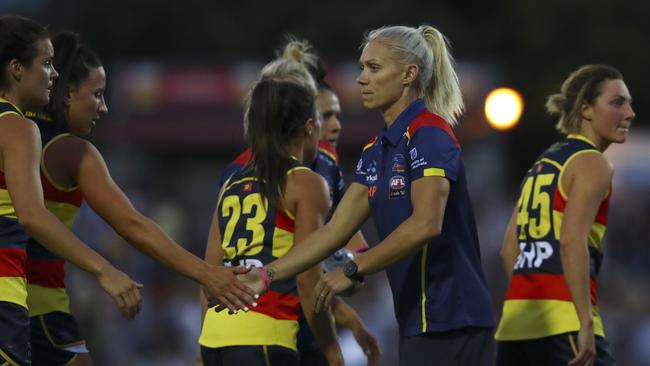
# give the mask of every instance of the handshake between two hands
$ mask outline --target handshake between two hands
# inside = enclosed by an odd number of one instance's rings
[[[240,310],[249,311],[249,306],[256,307],[258,298],[269,290],[269,280],[266,269],[262,267],[246,267],[242,266],[234,267],[213,266],[213,270],[217,272],[212,277],[203,287],[204,292],[208,301],[208,306],[218,312],[229,309],[229,314],[235,314]],[[345,276],[342,270],[339,268],[333,271],[323,274],[314,291],[316,297],[315,306],[316,313],[328,308],[336,294],[358,290],[360,284]]]
[[[213,266],[213,269],[220,273],[212,275],[210,286],[204,283],[203,290],[208,302],[208,306],[218,312],[228,309],[230,314],[236,314],[239,310],[248,311],[250,306],[257,307],[257,299],[268,290],[268,278],[265,282],[266,274],[263,268],[247,266],[228,267],[222,266]]]

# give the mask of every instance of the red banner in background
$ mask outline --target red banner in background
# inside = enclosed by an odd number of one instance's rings
[[[164,64],[153,62],[127,62],[115,65],[110,72],[109,103],[111,112],[97,130],[97,138],[115,141],[129,141],[168,148],[180,148],[186,146],[201,148],[238,148],[243,146],[243,101],[250,88],[258,78],[263,63],[247,61],[229,65],[194,65]],[[365,109],[361,103],[357,78],[359,71],[357,62],[343,62],[328,67],[327,81],[338,94],[342,109],[341,122],[344,130],[338,148],[355,150],[381,128],[382,120],[378,112]],[[483,64],[459,62],[457,66],[467,109],[456,132],[461,139],[467,140],[483,136],[492,132],[484,121],[482,110],[483,99],[499,79],[491,67]]]

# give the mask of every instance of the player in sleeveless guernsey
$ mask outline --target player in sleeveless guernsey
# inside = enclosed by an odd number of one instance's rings
[[[315,157],[308,151],[304,151],[304,158],[310,168],[324,178],[328,184],[330,195],[330,216],[344,193],[345,185],[339,163],[339,158],[335,148],[341,129],[339,118],[341,109],[338,98],[332,89],[323,79],[326,74],[320,59],[316,56],[308,42],[293,40],[288,43],[279,57],[264,68],[261,74],[262,79],[284,80],[294,82],[317,90],[316,104],[322,118],[319,146]],[[342,300],[338,298],[331,304],[337,327],[349,328],[368,359],[370,366],[377,365],[381,356],[381,350],[377,341],[367,328],[356,311]],[[305,317],[301,315],[297,342],[301,365],[315,366],[327,365],[327,361],[311,331],[307,324]],[[221,175],[220,186],[238,169],[250,162],[253,158],[251,150],[247,149],[232,162],[225,167]],[[349,241],[347,248],[354,252],[360,252],[368,248],[360,230]]]
[[[70,314],[69,301],[65,285],[65,260],[49,251],[31,237],[27,246],[28,257],[26,264],[29,315],[30,319],[32,352],[32,365],[67,365],[75,359],[77,353],[87,353],[85,342],[80,335],[75,317]],[[27,111],[26,116],[36,123],[40,131],[42,144],[41,181],[46,207],[70,229],[83,200],[83,195],[78,186],[62,187],[48,173],[45,162],[49,148],[58,141],[73,136],[69,133],[58,129],[55,123],[47,116]]]
[[[369,357],[369,365],[374,365],[380,360],[381,352],[377,340],[368,330],[356,311],[339,299],[336,303],[331,304],[337,326],[344,327],[351,330],[355,338],[364,352]],[[332,203],[337,204],[344,191],[344,183],[341,171],[338,164],[338,155],[331,142],[320,139],[319,144],[318,155],[309,168],[323,177],[328,185],[329,190],[330,210],[328,216],[334,211],[335,207]],[[300,356],[301,365],[327,365],[326,359],[320,350],[316,341],[304,317],[300,316],[300,328],[297,337],[297,345]],[[221,186],[240,169],[253,160],[251,149],[249,147],[224,168],[220,180]],[[351,240],[346,246],[357,253],[367,249],[363,238],[358,231],[357,240]]]
[[[29,344],[29,319],[27,313],[27,299],[25,266],[26,258],[26,246],[28,237],[18,219],[8,189],[3,169],[0,173],[0,364],[30,365]],[[24,118],[23,114],[20,109],[7,100],[0,98],[0,124],[3,124],[6,118],[13,115]]]
[[[1,16],[0,21],[0,85],[0,364],[15,366],[31,365],[29,337],[28,301],[26,287],[26,247],[29,234],[40,238],[52,249],[70,258],[79,266],[103,279],[104,288],[114,296],[122,296],[133,290],[137,291],[134,282],[108,265],[103,259],[72,235],[44,206],[38,176],[38,163],[40,159],[40,141],[37,128],[34,123],[25,118],[21,110],[27,107],[38,107],[47,104],[50,99],[50,87],[58,74],[52,65],[53,49],[46,29],[31,20],[15,16]],[[134,311],[137,304],[131,304],[127,311]]]
[[[603,238],[607,224],[607,213],[612,192],[611,187],[612,167],[602,154],[611,143],[625,142],[634,113],[631,107],[631,98],[620,73],[610,66],[588,65],[576,70],[564,83],[560,93],[550,96],[547,105],[548,112],[561,116],[557,129],[568,136],[550,147],[538,157],[525,176],[521,186],[518,202],[507,229],[502,252],[504,267],[510,277],[510,285],[506,295],[502,315],[495,337],[498,341],[498,365],[615,365],[614,360],[605,337],[603,323],[597,305],[597,277],[603,261],[604,247]]]
[[[234,276],[231,269],[209,265],[185,250],[171,239],[154,223],[135,210],[124,194],[112,180],[101,155],[90,142],[78,137],[89,133],[97,120],[108,111],[104,97],[106,77],[100,60],[89,48],[81,44],[76,33],[64,32],[52,37],[55,54],[54,65],[63,71],[52,90],[52,100],[43,110],[28,112],[28,116],[38,124],[42,138],[41,178],[46,207],[60,220],[69,227],[73,225],[74,217],[83,199],[124,238],[142,251],[178,272],[203,284],[213,296],[225,293],[229,286],[229,280],[234,283]],[[27,274],[29,315],[31,319],[32,365],[92,365],[84,340],[80,336],[75,318],[70,314],[69,301],[65,287],[64,260],[47,250],[33,237],[28,244]],[[242,309],[247,300],[253,301],[252,296],[241,301]]]
[[[247,114],[247,139],[251,144],[253,156],[265,158],[254,160],[233,174],[222,188],[211,228],[206,257],[210,262],[223,262],[229,266],[243,265],[260,267],[295,249],[293,244],[322,224],[328,211],[327,187],[322,178],[300,164],[306,147],[310,146],[312,157],[317,147],[320,124],[315,106],[314,95],[307,89],[295,83],[275,81],[260,81],[253,89]],[[257,307],[233,315],[209,309],[204,310],[205,315],[200,340],[202,357],[204,365],[297,365],[296,336],[301,305],[332,366],[343,363],[329,312],[324,312],[317,315],[313,312],[313,289],[320,275],[320,267],[314,267],[295,278],[289,278],[272,286],[257,302]]]
[[[355,182],[351,184],[329,222],[306,238],[311,251],[294,251],[266,266],[265,271],[272,280],[280,281],[317,262],[344,245],[349,237],[372,215],[381,241],[342,269],[326,273],[317,286],[317,309],[326,308],[334,296],[363,282],[364,276],[386,269],[392,292],[400,333],[400,365],[489,365],[493,364],[492,339],[493,318],[489,295],[481,267],[479,244],[459,145],[450,127],[462,110],[460,91],[443,35],[430,26],[412,27],[392,26],[369,32],[360,58],[361,72],[358,77],[364,106],[382,112],[385,126],[381,133],[367,144],[357,165]],[[258,290],[262,287],[262,280],[255,272],[241,276]]]
[[[41,107],[50,101],[50,88],[58,74],[52,65],[53,47],[45,28],[28,19],[16,16],[1,16],[0,22],[0,116],[0,218],[0,305],[0,365],[32,365],[29,338],[29,323],[27,310],[26,271],[25,267],[27,234],[40,239],[52,250],[69,259],[82,269],[95,275],[105,290],[116,300],[124,296],[138,296],[137,284],[125,275],[111,266],[100,256],[81,242],[53,215],[45,208],[38,172],[41,149],[39,131],[33,122],[25,118],[21,110],[27,107]],[[120,304],[126,316],[134,316],[137,310],[138,300]]]

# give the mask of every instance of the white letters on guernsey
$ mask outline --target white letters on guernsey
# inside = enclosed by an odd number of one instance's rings
[[[260,268],[264,266],[262,262],[256,259],[252,259],[248,258],[250,259],[240,259],[238,265],[238,266],[251,267],[256,267]],[[234,261],[224,261],[224,266],[227,267],[231,267],[236,264],[232,262]]]
[[[520,242],[520,255],[518,256],[514,266],[514,270],[525,268],[539,268],[543,262],[545,260],[549,258],[553,255],[553,249],[550,243],[543,241],[539,241],[530,243],[524,242]],[[527,244],[531,244],[530,245],[527,251]]]

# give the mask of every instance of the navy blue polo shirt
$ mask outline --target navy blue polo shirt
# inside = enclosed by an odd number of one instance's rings
[[[495,322],[487,286],[481,267],[479,244],[473,212],[467,189],[465,172],[460,147],[449,125],[440,117],[426,110],[423,100],[417,100],[401,113],[389,128],[385,128],[365,146],[356,168],[356,182],[367,186],[370,210],[382,241],[413,213],[412,202],[418,197],[411,197],[411,182],[424,177],[431,176],[446,177],[451,184],[441,234],[416,253],[405,258],[386,269],[392,292],[396,316],[402,336],[410,336],[431,332],[439,332],[470,326],[493,327]]]

